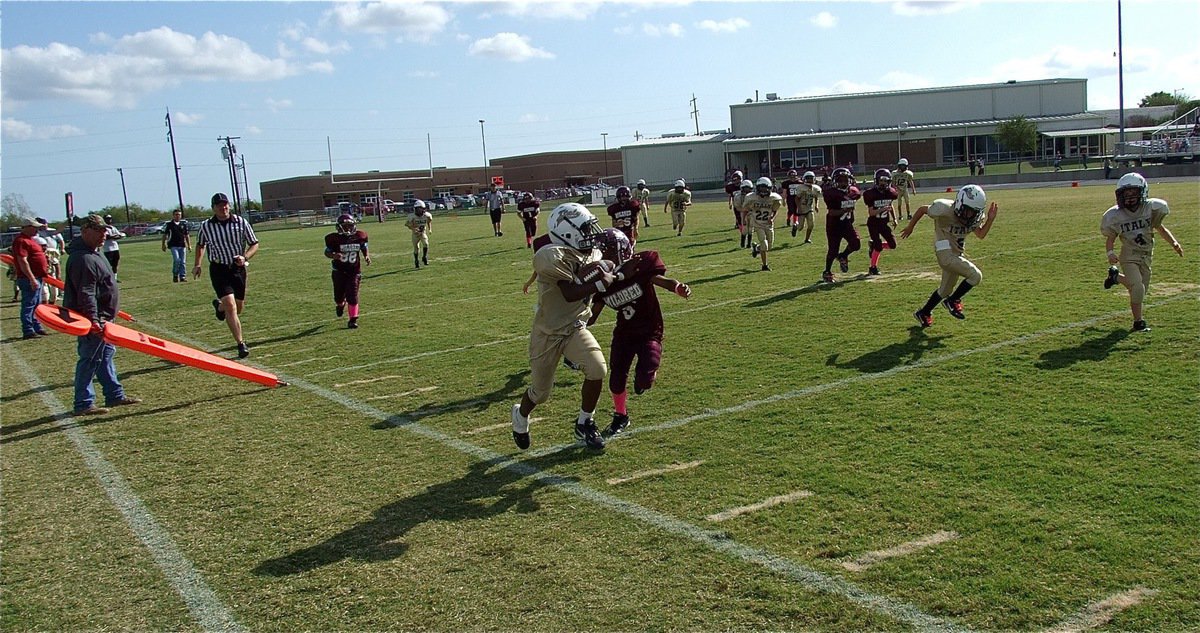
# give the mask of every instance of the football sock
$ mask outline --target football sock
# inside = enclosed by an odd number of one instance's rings
[[[968,292],[974,287],[965,280],[960,283],[960,284],[949,298],[952,301],[959,301]]]
[[[581,409],[577,420],[577,424],[583,424],[593,419],[594,412],[586,412]]]
[[[359,304],[348,304],[348,314],[350,319],[356,319],[359,315]]]
[[[921,312],[929,315],[941,300],[941,296],[936,289],[930,296],[925,305],[922,307]]]
[[[627,409],[626,405],[627,401],[627,391],[623,391],[619,393],[613,393],[612,397],[614,404],[614,412],[623,415],[627,414]]]

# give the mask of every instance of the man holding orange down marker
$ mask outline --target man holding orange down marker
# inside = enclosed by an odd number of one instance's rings
[[[141,403],[140,399],[127,396],[118,378],[114,359],[116,347],[104,340],[103,329],[106,322],[114,318],[118,311],[119,295],[115,276],[107,259],[98,250],[104,242],[108,226],[100,216],[90,214],[83,223],[80,236],[73,239],[68,248],[64,300],[64,306],[91,320],[92,328],[88,334],[78,337],[77,348],[78,357],[74,381],[74,415],[94,415],[107,413],[110,407]],[[93,379],[99,379],[107,407],[96,406]]]

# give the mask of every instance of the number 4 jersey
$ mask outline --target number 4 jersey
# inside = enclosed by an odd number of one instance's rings
[[[338,232],[327,234],[325,238],[326,253],[338,252],[342,254],[342,261],[332,260],[332,269],[348,274],[359,274],[361,269],[361,258],[368,253],[368,237],[365,232],[359,230],[347,234]]]
[[[613,338],[625,338],[662,340],[663,330],[663,320],[660,305],[654,291],[653,279],[658,275],[664,275],[667,269],[656,251],[642,251],[634,254],[630,262],[621,268],[626,278],[613,283],[606,292],[595,295],[595,300],[613,309],[617,314],[617,324],[613,333]]]
[[[1101,220],[1101,232],[1107,237],[1119,237],[1121,242],[1121,259],[1136,258],[1151,254],[1153,248],[1154,232],[1162,223],[1169,210],[1166,200],[1149,198],[1133,211],[1114,206],[1106,211]]]

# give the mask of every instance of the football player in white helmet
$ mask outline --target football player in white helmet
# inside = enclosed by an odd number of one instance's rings
[[[683,179],[679,179],[674,182],[673,189],[669,194],[664,204],[664,213],[670,211],[672,219],[672,229],[677,231],[677,236],[681,236],[683,231],[686,218],[686,209],[692,205],[692,193],[686,188],[686,184]]]
[[[811,243],[811,235],[814,228],[814,217],[818,200],[822,199],[822,190],[816,183],[815,172],[807,171],[802,175],[797,198],[797,211],[798,215],[797,224],[794,228],[793,237],[796,229],[801,227],[805,229],[804,245]]]
[[[773,184],[770,178],[763,176],[756,181],[754,194],[747,196],[743,204],[743,210],[746,222],[759,241],[752,246],[752,256],[761,257],[761,270],[769,272],[768,254],[774,241],[774,220],[778,212],[784,205],[783,199],[779,194],[772,192]]]
[[[650,191],[644,179],[639,179],[636,184],[634,195],[642,209],[642,217],[644,222],[644,226],[648,227],[650,226],[648,210],[649,212]]]
[[[940,301],[955,319],[965,319],[961,298],[982,281],[982,274],[977,266],[964,257],[965,238],[972,233],[981,240],[986,237],[997,215],[998,206],[994,201],[988,204],[983,189],[971,183],[960,189],[954,200],[936,199],[929,205],[920,207],[900,234],[902,239],[907,239],[920,219],[927,215],[934,219],[934,247],[938,263],[942,271],[941,285],[930,296],[924,306],[915,312],[914,316],[923,329],[932,326],[932,311]],[[955,288],[955,284],[961,277],[963,281]]]
[[[1131,172],[1119,178],[1115,192],[1116,204],[1107,210],[1102,217],[1100,228],[1106,239],[1107,258],[1110,265],[1104,284],[1105,290],[1119,283],[1128,290],[1133,321],[1133,332],[1142,332],[1151,330],[1144,319],[1143,303],[1150,286],[1151,268],[1155,231],[1168,241],[1179,256],[1184,256],[1181,245],[1162,220],[1170,213],[1166,200],[1149,197],[1149,187],[1143,175]],[[1117,238],[1122,242],[1119,254],[1114,249]]]
[[[905,219],[911,219],[911,211],[909,199],[909,193],[915,194],[915,174],[909,169],[909,161],[905,158],[900,158],[897,165],[897,169],[892,173],[893,185],[896,189],[898,194],[898,202],[896,208],[897,220],[903,207],[905,215]]]
[[[581,393],[581,408],[575,424],[575,436],[591,449],[603,449],[604,442],[593,419],[607,369],[601,348],[585,325],[590,317],[590,297],[605,290],[617,279],[613,272],[602,268],[596,269],[594,278],[580,279],[580,272],[587,265],[599,259],[594,243],[601,230],[595,216],[579,203],[563,203],[548,213],[549,243],[534,250],[533,266],[538,289],[538,305],[533,322],[529,348],[531,369],[530,382],[519,403],[512,406],[511,419],[514,442],[522,450],[530,447],[529,416],[533,409],[550,397],[558,364],[564,356],[574,361],[584,375]]]
[[[419,269],[422,264],[428,265],[429,242],[432,226],[432,215],[428,212],[426,204],[421,200],[416,200],[408,217],[405,225],[411,232],[414,263],[415,268]]]

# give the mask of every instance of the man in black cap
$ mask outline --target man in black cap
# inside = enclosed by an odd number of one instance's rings
[[[229,201],[224,193],[215,193],[212,198],[213,217],[204,221],[198,233],[195,251],[193,274],[197,280],[202,275],[201,260],[204,253],[208,253],[210,280],[218,298],[212,301],[216,319],[226,322],[238,346],[238,358],[249,357],[249,349],[244,340],[239,316],[244,309],[248,262],[258,250],[258,241],[249,222],[239,216],[231,214]]]

